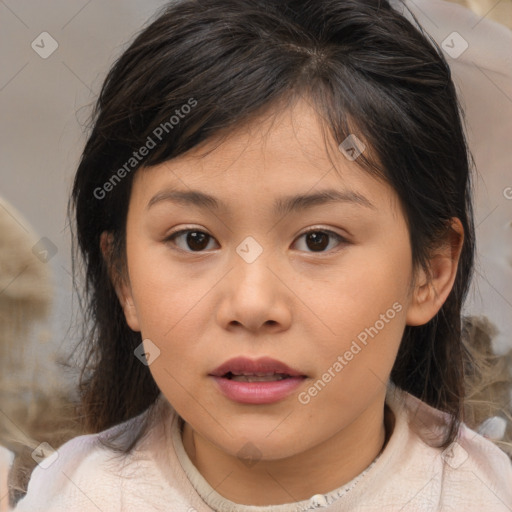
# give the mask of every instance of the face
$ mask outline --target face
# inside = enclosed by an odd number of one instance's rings
[[[308,105],[301,102],[270,120],[263,119],[239,129],[206,156],[199,156],[212,142],[168,162],[136,172],[127,216],[127,283],[118,290],[130,328],[141,332],[147,352],[157,355],[149,368],[159,388],[192,430],[225,454],[236,455],[249,440],[263,459],[274,460],[289,457],[318,446],[382,408],[387,382],[412,305],[410,294],[413,268],[407,225],[396,194],[390,186],[364,172],[339,151],[334,157],[335,169],[328,157],[320,122]]]

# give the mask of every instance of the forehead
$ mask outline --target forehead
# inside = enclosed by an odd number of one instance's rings
[[[300,100],[284,109],[279,106],[267,108],[265,112],[238,125],[233,129],[214,136],[188,152],[173,160],[173,164],[180,164],[180,160],[186,165],[193,162],[197,169],[208,165],[208,173],[219,171],[223,173],[236,172],[250,168],[255,171],[275,166],[280,163],[305,164],[321,167],[325,167],[329,162],[326,150],[325,129],[322,118],[311,102],[304,100]],[[257,161],[258,165],[250,166],[251,160]],[[331,146],[336,144],[331,140]]]
[[[272,109],[224,134],[213,137],[176,158],[155,166],[137,171],[134,180],[134,192],[137,197],[143,196],[146,204],[160,189],[201,190],[221,198],[221,203],[227,205],[240,196],[254,196],[259,201],[272,197],[273,206],[277,196],[303,193],[320,189],[335,189],[355,195],[376,197],[383,194],[392,197],[394,192],[385,182],[376,179],[344,155],[338,148],[339,143],[332,138],[325,122],[309,101],[300,100],[292,106],[283,110]]]

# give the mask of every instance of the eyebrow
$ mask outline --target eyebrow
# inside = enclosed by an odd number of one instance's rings
[[[276,215],[284,215],[305,209],[307,209],[326,204],[339,203],[349,203],[373,209],[377,208],[364,196],[354,191],[348,190],[325,189],[311,194],[300,194],[289,196],[280,197],[275,200],[273,208]],[[187,206],[188,205],[196,206],[201,208],[214,210],[227,209],[226,205],[213,196],[196,190],[190,190],[186,191],[182,190],[169,189],[160,192],[151,198],[146,208],[149,209],[156,204],[166,201],[170,201]]]

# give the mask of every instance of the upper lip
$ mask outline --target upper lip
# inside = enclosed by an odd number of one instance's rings
[[[274,374],[284,374],[292,376],[305,376],[304,374],[297,370],[290,367],[284,363],[269,357],[263,357],[255,360],[244,357],[236,357],[226,361],[209,374],[212,376],[222,377],[229,373],[236,375]]]

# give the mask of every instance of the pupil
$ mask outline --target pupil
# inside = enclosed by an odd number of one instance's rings
[[[318,232],[307,233],[307,244],[310,249],[316,251],[323,251],[328,245],[328,237],[326,233]],[[189,232],[187,235],[187,243],[190,249],[197,251],[203,250],[207,246],[209,234],[200,232]]]
[[[308,233],[307,238],[307,243],[309,248],[313,250],[323,250],[328,244],[328,237],[326,233],[316,232],[311,232],[313,233]]]
[[[195,250],[200,250],[204,249],[207,245],[208,240],[207,239],[209,235],[205,233],[197,232],[190,232],[187,236],[187,243],[190,249]]]

